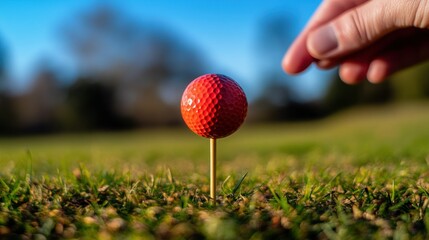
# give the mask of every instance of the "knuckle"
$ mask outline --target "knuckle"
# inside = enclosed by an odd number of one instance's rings
[[[366,43],[369,39],[368,30],[365,24],[365,22],[359,11],[355,9],[351,9],[348,14],[344,15],[345,19],[341,21],[343,25],[341,28],[342,30],[338,37],[349,43],[354,43],[354,45],[359,46]]]
[[[414,27],[421,28],[429,28],[429,1],[425,0],[419,0],[415,5],[415,10],[413,15],[411,16],[414,16],[413,22],[412,22]]]
[[[361,7],[355,8],[350,9],[346,14],[343,14],[342,18],[338,21],[341,26],[339,26],[341,33],[339,38],[343,38],[348,45],[352,44],[351,48],[360,48],[366,46],[372,42],[375,41],[391,30],[389,26],[387,21],[385,21],[389,13],[385,11],[381,2],[374,1],[370,6],[370,4],[362,5]]]

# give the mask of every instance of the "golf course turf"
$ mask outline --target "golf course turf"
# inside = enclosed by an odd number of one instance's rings
[[[130,132],[70,134],[25,137],[0,137],[0,239],[264,239],[428,239],[429,226],[429,102],[353,109],[322,120],[300,123],[279,123],[259,125],[245,124],[232,136],[218,140],[217,206],[213,206],[209,200],[209,141],[190,132],[185,125],[167,129],[146,129]]]

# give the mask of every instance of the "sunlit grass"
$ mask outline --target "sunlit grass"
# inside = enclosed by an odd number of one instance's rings
[[[327,239],[398,238],[411,237],[423,239],[427,237],[429,218],[427,207],[429,203],[429,169],[427,161],[429,150],[429,112],[427,103],[407,105],[396,105],[353,110],[316,122],[255,125],[246,124],[235,134],[218,142],[218,205],[214,208],[208,200],[208,141],[191,133],[185,126],[171,129],[148,129],[132,132],[76,134],[0,139],[0,238],[101,238],[150,239],[154,238],[193,239],[245,239],[312,238]]]

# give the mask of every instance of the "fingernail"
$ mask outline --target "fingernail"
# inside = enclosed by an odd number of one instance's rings
[[[378,60],[373,60],[373,61],[370,65],[367,74],[367,78],[369,82],[376,84],[382,82],[387,75],[388,71],[386,66],[382,61]]]
[[[308,41],[309,49],[312,53],[316,55],[315,57],[323,56],[334,50],[338,47],[338,43],[333,27],[330,25],[326,25],[314,31],[310,36]]]

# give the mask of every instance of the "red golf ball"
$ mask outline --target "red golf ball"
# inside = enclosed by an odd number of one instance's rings
[[[247,113],[247,102],[245,94],[240,86],[233,80],[225,75],[217,74],[207,74],[199,77],[194,80],[188,85],[183,94],[181,102],[181,111],[183,119],[189,128],[195,133],[203,137],[210,138],[223,138],[235,132],[242,125]]]

